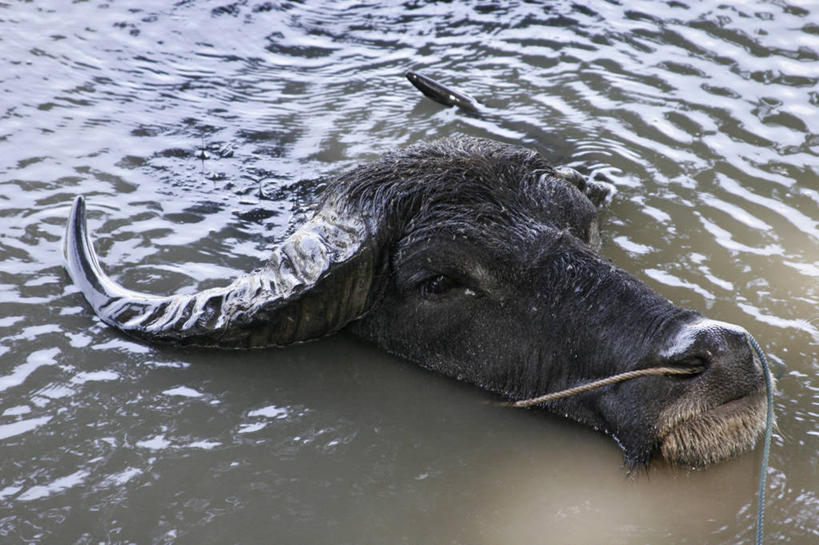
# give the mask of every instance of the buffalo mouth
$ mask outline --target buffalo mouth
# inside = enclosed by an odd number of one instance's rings
[[[699,404],[683,403],[674,404],[663,412],[660,418],[659,437],[659,449],[663,458],[672,465],[699,468],[720,462],[750,450],[764,431],[766,424],[766,395],[764,386],[749,394],[715,406],[703,406]]]

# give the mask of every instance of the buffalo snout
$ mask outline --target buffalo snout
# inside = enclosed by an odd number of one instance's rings
[[[678,366],[698,366],[702,372],[680,379],[688,383],[685,393],[668,405],[661,414],[658,423],[658,436],[663,457],[673,464],[699,467],[718,462],[750,448],[765,426],[764,371],[750,344],[750,336],[744,328],[732,324],[704,319],[683,326],[663,355],[670,364]]]

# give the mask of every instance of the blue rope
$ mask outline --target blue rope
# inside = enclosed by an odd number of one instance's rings
[[[748,333],[749,341],[759,357],[763,370],[765,380],[767,401],[767,408],[766,425],[763,444],[762,458],[759,479],[757,516],[756,525],[756,545],[762,545],[763,541],[763,525],[766,483],[773,423],[773,394],[772,381],[766,357],[754,337]]]

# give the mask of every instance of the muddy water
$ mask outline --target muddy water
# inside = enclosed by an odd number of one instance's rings
[[[95,319],[61,268],[60,240],[70,201],[79,193],[90,199],[89,221],[103,264],[118,281],[138,290],[166,293],[216,286],[262,262],[273,242],[301,219],[321,183],[310,182],[391,148],[450,134],[485,136],[537,146],[562,162],[611,178],[620,189],[605,218],[604,253],[674,301],[749,328],[768,351],[780,377],[766,529],[768,543],[814,543],[819,533],[819,378],[819,7],[806,2],[708,3],[558,3],[551,7],[516,2],[474,6],[417,2],[379,3],[181,2],[126,2],[0,4],[0,543],[310,543],[505,543],[730,544],[751,539],[758,451],[704,471],[688,472],[657,464],[645,473],[627,477],[617,444],[600,434],[534,411],[517,412],[490,405],[490,395],[419,369],[344,335],[290,349],[244,353],[177,350],[140,345],[118,335]],[[426,70],[507,114],[507,128],[460,115],[421,98],[400,75],[408,68]]]

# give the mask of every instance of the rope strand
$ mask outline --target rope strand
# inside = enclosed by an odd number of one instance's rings
[[[756,524],[756,545],[762,545],[763,541],[763,528],[765,503],[766,481],[769,462],[769,457],[774,416],[773,407],[773,389],[771,376],[767,360],[762,350],[757,342],[752,335],[748,334],[749,341],[760,359],[765,379],[767,404],[766,425],[763,441],[762,457],[759,478],[757,515]]]
[[[675,367],[653,367],[625,372],[589,383],[528,399],[509,403],[506,405],[518,408],[524,408],[550,402],[559,399],[571,396],[612,384],[640,377],[654,375],[676,375],[693,374],[702,372],[702,368],[698,367],[687,368]]]

